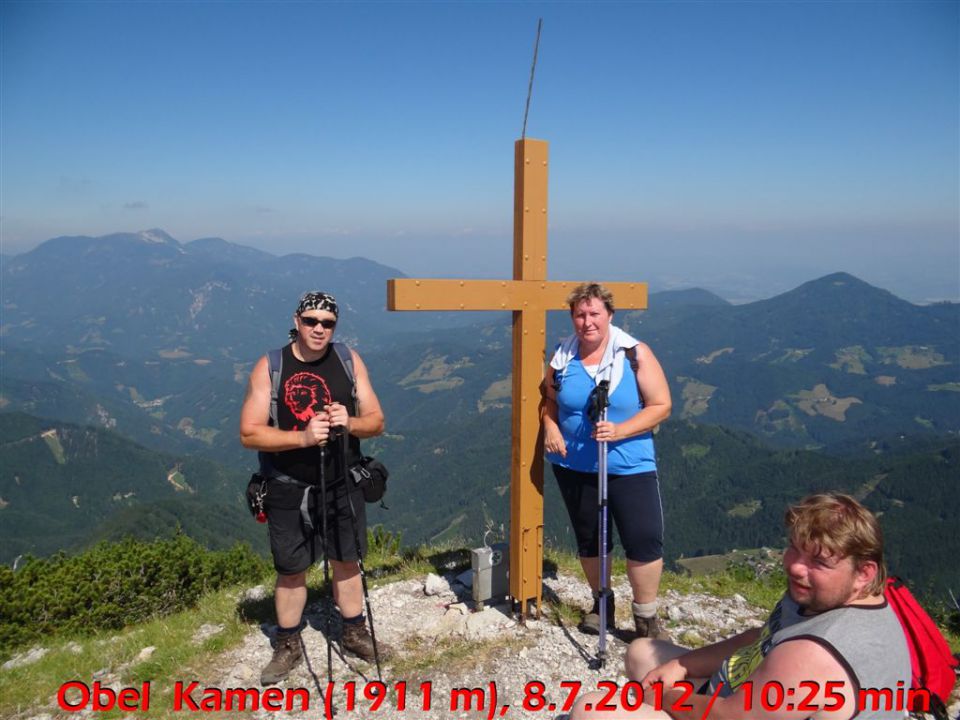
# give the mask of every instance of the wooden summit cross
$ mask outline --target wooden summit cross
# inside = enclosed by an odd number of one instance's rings
[[[548,142],[540,140],[522,139],[515,142],[514,255],[512,280],[388,279],[388,310],[438,311],[461,310],[479,311],[511,310],[513,318],[512,351],[512,432],[509,590],[514,601],[520,603],[522,616],[526,615],[527,601],[535,599],[538,614],[542,597],[543,519],[543,446],[540,433],[540,386],[544,377],[546,314],[547,310],[567,310],[566,297],[579,282],[547,282],[547,204]],[[647,303],[647,283],[604,283],[615,295],[617,307],[625,309],[644,309]]]

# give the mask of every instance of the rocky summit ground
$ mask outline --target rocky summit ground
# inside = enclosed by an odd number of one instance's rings
[[[544,578],[545,615],[520,623],[508,606],[477,605],[471,597],[468,572],[458,576],[429,576],[382,585],[370,591],[378,641],[393,647],[393,656],[382,664],[382,685],[374,665],[340,654],[337,613],[331,614],[332,686],[328,682],[326,630],[328,601],[308,604],[303,639],[308,659],[274,690],[281,704],[290,698],[291,710],[252,709],[254,695],[260,703],[267,697],[259,685],[260,670],[271,658],[270,639],[276,627],[265,624],[249,633],[240,645],[224,653],[204,672],[204,679],[191,689],[191,678],[183,678],[182,711],[167,716],[182,717],[199,714],[223,718],[325,718],[328,712],[325,701],[329,687],[333,714],[339,718],[381,718],[385,720],[423,720],[445,718],[564,718],[576,694],[594,690],[620,693],[628,681],[622,661],[633,631],[625,579],[616,584],[618,633],[608,636],[608,658],[603,669],[595,667],[598,638],[580,633],[576,627],[579,611],[591,602],[583,580],[563,575]],[[712,642],[763,622],[767,612],[736,595],[724,599],[700,593],[683,594],[670,590],[661,597],[661,613],[675,642],[693,647]],[[64,715],[53,702],[51,707],[17,715],[18,719],[51,720],[55,717],[96,717],[90,709]],[[156,688],[152,707],[172,707],[176,688]],[[269,601],[270,590],[260,585],[241,594],[240,603]],[[199,628],[197,639],[222,631],[222,626],[210,625]],[[948,717],[957,718],[960,704],[955,698]],[[102,679],[119,687],[114,673]],[[233,706],[226,704],[230,691],[240,689],[232,697]]]
[[[627,600],[617,608],[618,635],[607,636],[608,659],[602,671],[594,664],[599,638],[578,632],[575,614],[557,612],[559,605],[589,607],[589,592],[583,581],[563,576],[545,579],[545,616],[520,623],[507,606],[479,606],[470,598],[470,589],[453,577],[429,576],[379,587],[370,593],[378,639],[394,648],[393,658],[381,667],[387,693],[375,711],[377,674],[374,666],[339,653],[339,627],[333,623],[333,702],[339,717],[372,717],[401,720],[460,717],[561,718],[575,688],[581,693],[598,689],[604,681],[624,687],[623,658],[633,625]],[[761,622],[766,613],[738,596],[722,600],[708,595],[680,595],[671,591],[661,601],[674,638],[692,644],[711,642]],[[254,713],[255,717],[317,718],[324,713],[324,694],[328,685],[324,603],[309,605],[304,641],[309,658],[279,688],[307,688],[311,702],[308,711]],[[261,667],[270,660],[269,634],[274,628],[264,627],[227,655],[227,668],[218,685],[223,688],[256,686]],[[630,597],[625,580],[614,588],[620,598]],[[405,707],[400,708],[400,688],[405,688]]]

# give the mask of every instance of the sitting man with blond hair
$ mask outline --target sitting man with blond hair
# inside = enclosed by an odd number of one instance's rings
[[[580,698],[570,720],[590,718],[659,718],[787,720],[813,718],[820,720],[891,720],[905,717],[902,704],[877,701],[910,687],[911,669],[909,653],[899,621],[882,594],[886,577],[881,530],[875,516],[850,496],[830,493],[810,496],[787,509],[785,520],[789,542],[782,561],[789,586],[763,626],[693,651],[657,639],[636,639],[627,651],[627,674],[643,687],[644,704],[636,709],[603,706],[597,693]]]

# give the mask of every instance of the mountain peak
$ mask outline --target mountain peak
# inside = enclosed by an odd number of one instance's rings
[[[203,255],[214,259],[219,262],[268,262],[276,259],[276,256],[264,251],[251,247],[233,243],[218,237],[208,237],[194,240],[185,244],[186,250],[191,253]]]
[[[844,287],[855,289],[868,289],[879,290],[882,292],[888,292],[875,287],[851,274],[843,271],[839,271],[807,282],[799,287],[817,285],[821,286]]]
[[[657,307],[676,306],[728,306],[729,302],[709,291],[701,288],[688,288],[690,289],[658,291],[651,296],[651,305],[656,304]]]
[[[836,272],[802,284],[796,288],[766,302],[776,302],[781,299],[798,300],[815,304],[836,307],[838,303],[847,303],[852,302],[859,304],[879,303],[886,306],[909,306],[913,304],[888,291],[870,284],[846,272]]]
[[[162,229],[154,228],[140,231],[137,235],[141,241],[148,243],[174,245],[179,246],[179,243],[171,236]]]

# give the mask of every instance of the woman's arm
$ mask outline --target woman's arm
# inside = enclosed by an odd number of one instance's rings
[[[555,371],[552,367],[548,367],[544,383],[543,393],[544,401],[541,413],[541,417],[544,433],[544,448],[546,452],[566,456],[566,446],[559,425],[558,407],[556,401],[556,391],[554,387],[554,375]]]
[[[631,365],[635,367],[636,381],[644,406],[639,412],[624,422],[616,423],[607,421],[598,423],[594,433],[595,440],[609,442],[621,440],[646,433],[668,418],[672,408],[672,402],[669,387],[663,370],[651,349],[644,342],[635,346]]]

